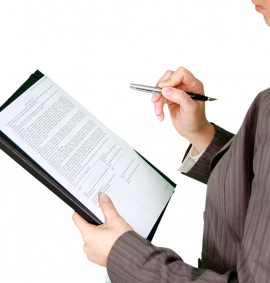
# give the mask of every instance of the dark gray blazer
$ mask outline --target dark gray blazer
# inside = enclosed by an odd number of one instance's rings
[[[107,265],[108,273],[112,283],[128,283],[139,282],[143,283],[160,282],[247,282],[270,282],[270,88],[257,95],[247,113],[240,130],[234,135],[215,125],[216,133],[211,143],[198,161],[186,175],[207,184],[207,192],[204,219],[204,230],[201,265],[197,268],[188,265],[176,253],[169,249],[156,247],[134,232],[128,232],[122,235],[115,243],[110,252]]]

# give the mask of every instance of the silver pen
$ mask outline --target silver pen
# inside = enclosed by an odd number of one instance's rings
[[[131,83],[130,86],[130,88],[134,90],[141,91],[154,94],[155,93],[161,93],[161,89],[157,87],[150,86],[138,84],[135,84]],[[213,101],[218,99],[207,97],[208,96],[193,93],[187,92],[187,93],[192,99],[196,100],[209,101]]]

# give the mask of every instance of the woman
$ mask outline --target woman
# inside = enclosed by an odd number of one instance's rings
[[[192,100],[185,92],[204,94],[203,84],[184,68],[180,67],[174,72],[168,70],[156,85],[162,89],[162,94],[155,94],[152,98],[154,105],[155,113],[161,122],[164,118],[163,107],[167,102],[172,122],[177,132],[191,142],[185,156],[181,169],[184,174],[207,184],[206,206],[204,216],[204,231],[202,255],[198,268],[192,267],[183,262],[180,256],[168,249],[156,247],[134,232],[132,228],[118,214],[108,196],[101,195],[100,204],[106,218],[107,222],[99,227],[89,224],[77,214],[73,214],[73,220],[81,232],[85,242],[84,249],[90,261],[107,267],[111,281],[119,283],[124,282],[219,282],[270,282],[270,179],[269,175],[270,161],[270,89],[263,91],[257,95],[249,109],[240,130],[235,136],[214,124],[209,123],[205,116],[204,102]],[[263,14],[266,23],[270,27],[270,0],[256,0],[255,5],[257,11]]]

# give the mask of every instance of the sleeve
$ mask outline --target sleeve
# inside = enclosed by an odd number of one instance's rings
[[[216,131],[213,139],[207,148],[202,152],[201,156],[195,156],[194,158],[198,157],[197,161],[192,158],[187,156],[190,155],[190,151],[192,147],[192,144],[189,144],[185,152],[183,157],[182,162],[176,172],[180,173],[184,176],[192,179],[192,180],[200,182],[206,186],[207,182],[209,178],[209,170],[212,158],[235,134],[223,128],[215,123],[210,121],[211,124],[214,125]]]
[[[169,249],[165,248],[156,247],[133,231],[129,231],[122,235],[114,244],[110,252],[107,263],[107,268],[110,279],[112,283],[166,283],[179,283],[183,282],[188,283],[194,282],[199,283],[205,282],[214,283],[234,283],[238,282],[236,273],[233,271],[229,271],[223,274],[219,274],[213,271],[199,268],[195,268],[183,262],[182,258],[173,251]]]

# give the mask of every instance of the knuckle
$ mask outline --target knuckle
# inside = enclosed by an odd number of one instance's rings
[[[88,254],[87,253],[87,245],[85,244],[84,243],[83,248],[84,253]]]
[[[204,82],[199,78],[197,78],[200,85],[201,84],[203,86],[204,86]]]
[[[164,75],[165,73],[165,75],[169,73],[169,70],[166,70],[168,71],[165,71]]]
[[[183,77],[186,76],[190,77],[194,77],[192,73],[185,68],[181,66],[182,67],[179,67],[177,71],[179,73],[177,74]]]
[[[171,70],[167,70],[164,75],[162,79],[162,81],[170,79],[170,78],[174,73],[175,72]]]
[[[188,68],[187,67],[183,65],[178,65],[180,66],[176,67],[182,70],[188,70]]]
[[[178,65],[180,66],[177,66],[175,70],[179,71],[178,72],[183,70],[183,65]]]

